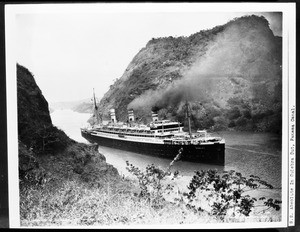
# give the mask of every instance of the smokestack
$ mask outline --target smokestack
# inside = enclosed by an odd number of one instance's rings
[[[191,127],[190,118],[191,114],[188,101],[186,101],[186,115],[188,119],[188,123],[189,133],[190,137],[192,137]]]
[[[129,122],[131,122],[135,121],[134,114],[133,110],[128,110],[128,116]]]
[[[110,112],[111,122],[116,123],[117,121],[116,120],[115,109],[110,109]]]
[[[158,121],[158,114],[152,111],[152,120],[155,121],[153,122]]]

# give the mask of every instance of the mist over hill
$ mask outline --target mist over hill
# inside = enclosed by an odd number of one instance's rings
[[[89,98],[85,98],[87,99],[84,99],[76,101],[69,101],[55,102],[51,102],[49,103],[49,107],[54,110],[71,109],[80,112],[80,110],[81,110],[79,106],[84,106],[82,110],[87,110],[85,109],[89,106],[92,109],[91,99]]]
[[[140,121],[149,122],[151,115],[151,110],[156,110],[161,118],[168,118],[185,122],[185,112],[184,105],[185,101],[189,101],[192,111],[191,120],[193,129],[203,128],[215,130],[231,129],[255,131],[268,131],[280,133],[281,129],[281,86],[282,72],[281,68],[282,62],[282,38],[274,35],[269,26],[269,22],[262,16],[252,15],[234,19],[223,25],[217,26],[209,30],[200,31],[187,37],[175,37],[154,38],[148,42],[146,46],[139,51],[130,63],[121,77],[114,82],[99,103],[103,119],[109,118],[109,109],[114,108],[118,120],[127,121],[127,109],[133,109],[136,115]]]
[[[93,112],[93,108],[94,104],[90,101],[91,102],[83,102],[78,104],[71,108],[74,111],[81,113],[91,113]]]
[[[56,110],[66,110],[64,109],[72,110],[76,112],[83,113],[92,113],[93,111],[93,107],[94,105],[91,98],[87,98],[85,99],[84,99],[76,101],[56,102],[49,103],[49,109],[50,113],[54,112]]]

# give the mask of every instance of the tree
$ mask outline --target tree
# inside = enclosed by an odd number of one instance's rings
[[[205,171],[201,170],[202,171],[196,171],[188,187],[190,192],[184,194],[187,198],[189,207],[197,212],[201,212],[205,210],[202,204],[206,203],[207,205],[206,211],[210,214],[216,216],[222,220],[227,216],[233,217],[238,214],[246,216],[249,216],[255,206],[255,201],[263,201],[263,206],[268,207],[264,210],[274,209],[278,211],[280,208],[281,200],[266,199],[265,197],[261,197],[258,199],[251,197],[248,193],[254,190],[267,188],[268,189],[273,189],[273,186],[262,180],[258,176],[250,175],[250,178],[243,177],[242,174],[233,170],[225,171],[220,175],[216,170],[209,170]]]

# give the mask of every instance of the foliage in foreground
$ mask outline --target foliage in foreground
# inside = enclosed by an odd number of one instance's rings
[[[157,207],[157,202],[151,202],[145,197],[138,196],[138,189],[131,185],[131,181],[125,180],[115,182],[105,183],[100,187],[93,186],[74,180],[70,180],[63,183],[55,188],[51,188],[47,184],[43,188],[31,187],[21,193],[20,204],[21,226],[89,226],[138,225],[165,224],[173,225],[178,224],[220,223],[225,222],[236,222],[234,219],[228,217],[222,220],[205,212],[199,211],[195,212],[181,203],[173,203],[166,201],[160,201],[160,207]],[[249,221],[262,222],[269,222],[281,220],[275,217],[271,217],[267,215],[261,215],[260,217],[254,218],[248,217],[238,218],[238,222]]]
[[[243,177],[242,174],[233,170],[225,171],[220,174],[215,170],[209,170],[205,171],[196,171],[188,187],[190,192],[184,194],[189,201],[188,206],[197,211],[205,211],[203,201],[206,201],[207,209],[211,214],[216,216],[223,220],[227,214],[234,217],[236,214],[248,216],[256,206],[254,202],[261,201],[265,207],[264,211],[271,209],[280,210],[281,201],[270,198],[266,200],[265,196],[258,199],[249,195],[248,193],[254,190],[266,189],[273,189],[273,186],[256,176],[251,175],[250,178]]]
[[[67,181],[59,187],[55,189],[46,188],[40,189],[32,187],[21,193],[21,226],[99,226],[122,225],[149,224],[167,224],[202,223],[213,222],[210,218],[204,215],[200,217],[184,207],[165,202],[161,208],[154,208],[152,204],[146,199],[136,195],[137,189],[126,180],[108,183],[104,183],[101,187],[92,186],[74,180],[72,181]]]
[[[52,175],[48,175],[41,181],[33,181],[33,185],[24,182],[20,191],[20,213],[22,226],[85,226],[140,225],[163,224],[188,224],[234,222],[242,222],[279,221],[281,217],[272,216],[265,214],[257,214],[254,209],[262,206],[255,203],[261,202],[264,210],[280,210],[280,201],[262,198],[256,199],[246,193],[263,188],[273,188],[268,183],[255,176],[246,179],[239,173],[232,171],[221,174],[213,170],[196,172],[189,184],[187,192],[176,190],[174,184],[179,172],[170,173],[170,169],[174,162],[180,158],[180,151],[166,171],[151,164],[143,171],[127,162],[129,172],[138,178],[138,185],[125,178],[115,178],[109,173],[101,175],[97,180],[89,178],[89,182],[81,178],[81,174],[73,174],[64,178],[58,177],[56,171]],[[63,168],[68,160],[59,160],[58,162]]]
[[[180,193],[179,197],[173,199],[179,203],[184,205],[195,213],[205,213],[222,221],[227,217],[233,218],[237,216],[244,216],[248,217],[255,207],[263,207],[261,213],[273,209],[279,212],[281,201],[271,198],[267,199],[263,196],[256,198],[249,195],[253,190],[270,189],[274,187],[257,176],[252,175],[248,178],[244,177],[241,173],[231,170],[220,173],[216,170],[196,171],[188,186],[189,192]],[[169,170],[165,171],[153,165],[148,165],[144,172],[127,161],[127,170],[138,178],[140,190],[140,197],[148,200],[156,208],[160,208],[165,200],[165,196],[171,193],[174,187],[171,182],[178,176],[178,171],[172,174]],[[180,158],[181,150],[172,163]],[[262,205],[254,204],[259,201]],[[165,181],[169,178],[169,182]]]

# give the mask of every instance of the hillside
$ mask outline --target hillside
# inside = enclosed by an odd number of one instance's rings
[[[69,180],[77,179],[84,182],[90,182],[97,183],[103,181],[107,178],[118,177],[118,171],[113,167],[105,162],[105,157],[97,151],[97,146],[78,143],[71,139],[61,130],[52,125],[48,104],[42,93],[29,70],[22,66],[17,64],[17,81],[18,113],[18,131],[19,153],[19,171],[21,198],[25,193],[22,191],[30,186],[39,186],[50,180],[52,185],[60,185]],[[27,205],[23,204],[24,208]]]
[[[214,130],[230,129],[256,131],[270,131],[280,133],[281,127],[281,58],[282,54],[281,47],[281,37],[276,37],[271,30],[268,22],[265,18],[252,15],[234,19],[224,25],[217,26],[209,30],[204,30],[186,37],[175,37],[153,38],[134,57],[121,77],[114,82],[101,100],[99,105],[104,119],[109,118],[109,109],[116,108],[117,119],[127,121],[127,109],[133,109],[140,121],[149,122],[152,110],[158,111],[160,118],[169,118],[185,122],[184,101],[189,100],[192,110],[192,129],[203,128]]]

